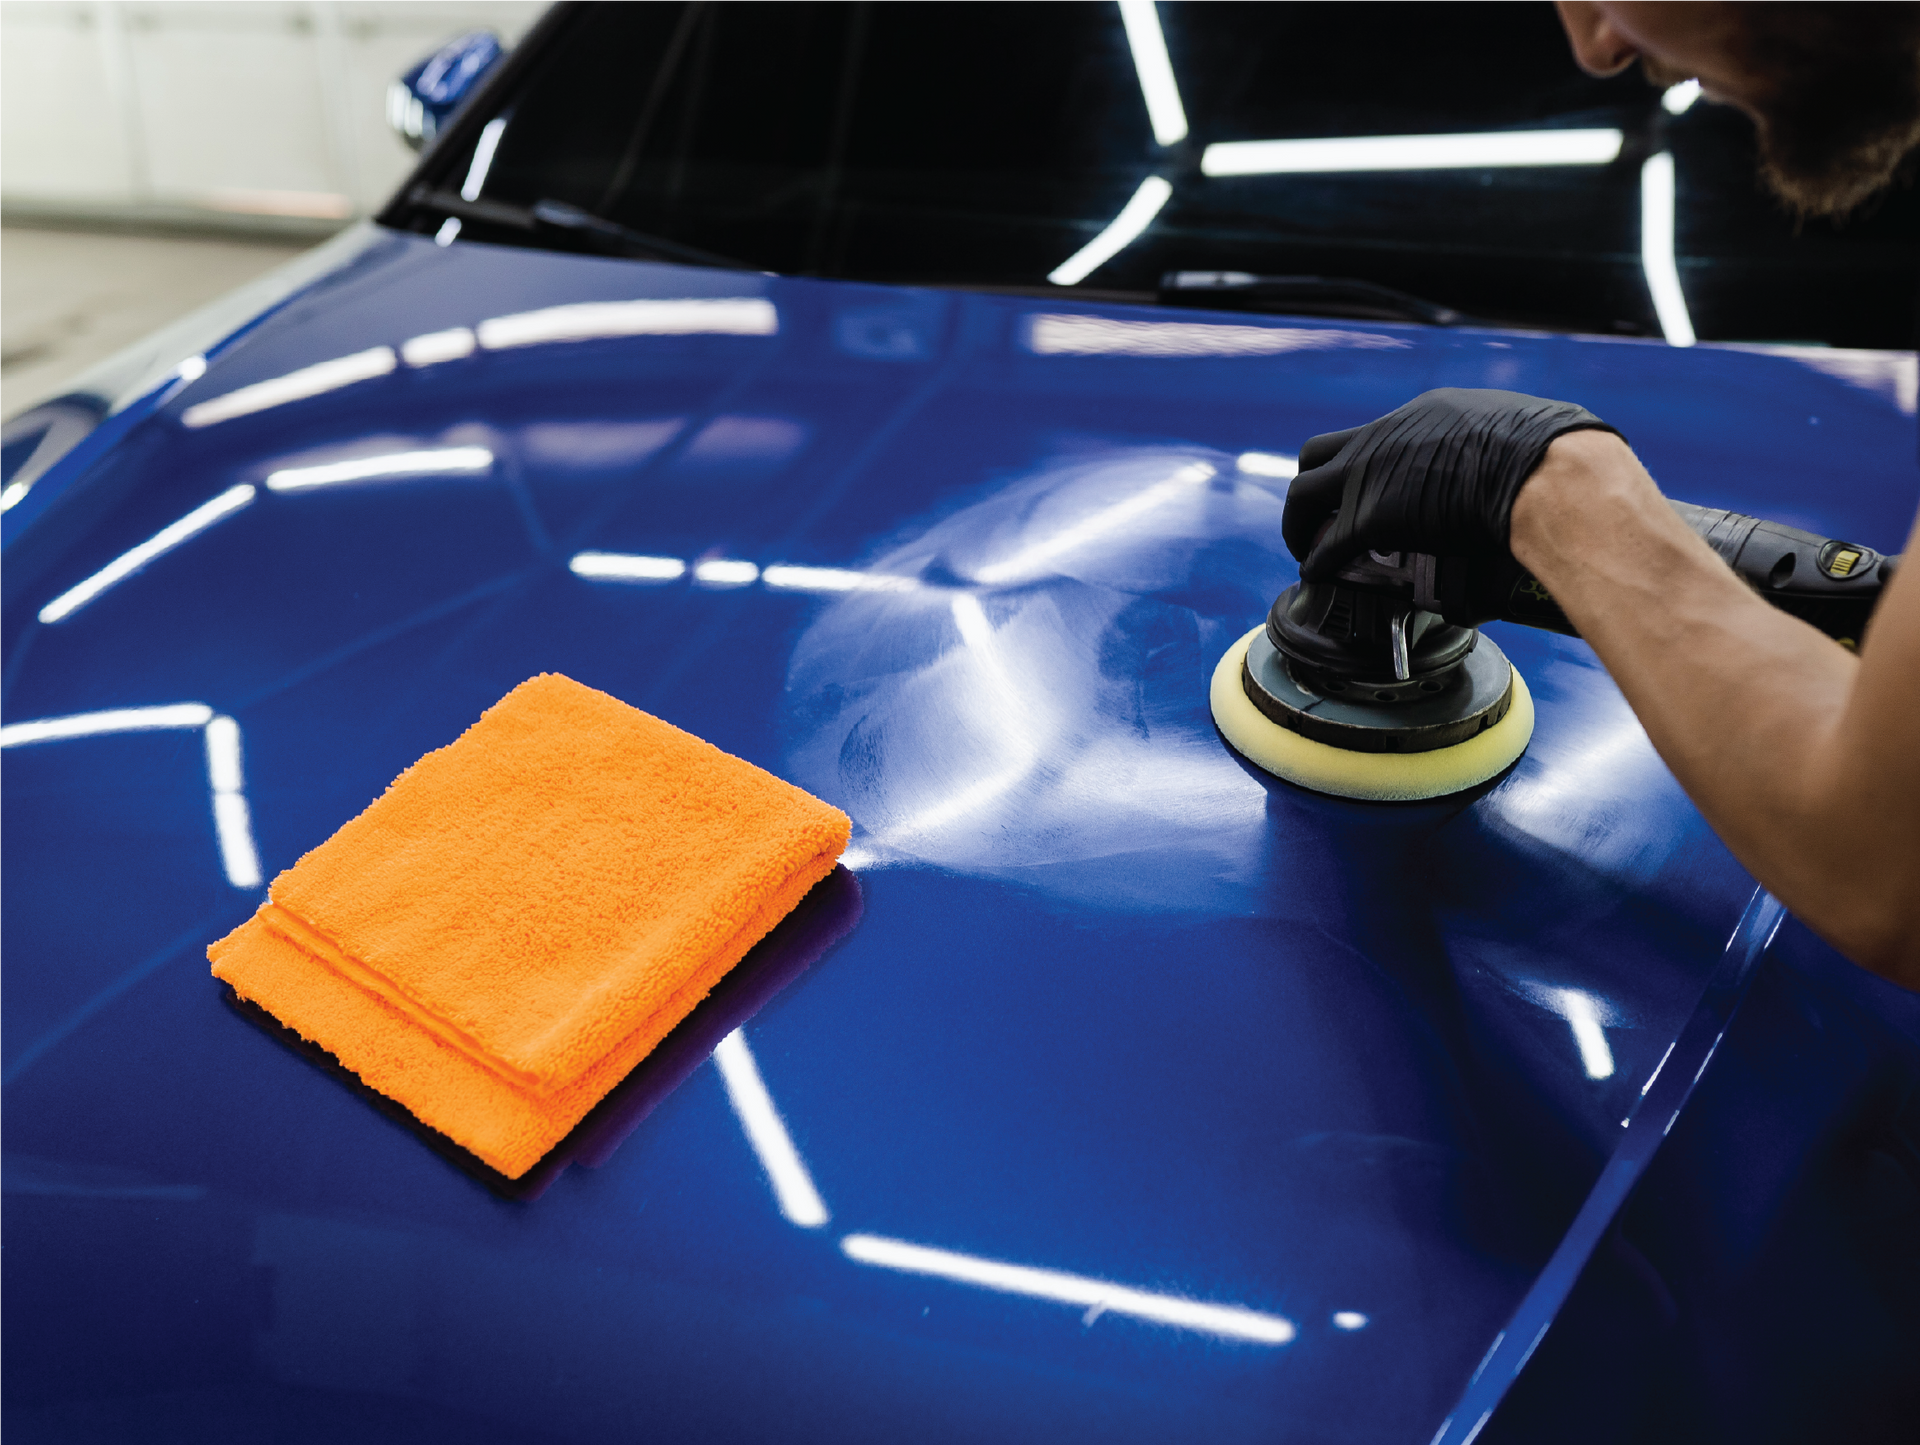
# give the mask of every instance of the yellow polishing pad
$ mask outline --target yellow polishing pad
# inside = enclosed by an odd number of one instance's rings
[[[1233,645],[1217,665],[1211,683],[1211,707],[1215,721],[1228,742],[1249,761],[1280,778],[1318,792],[1349,798],[1389,801],[1423,800],[1458,792],[1492,778],[1513,763],[1525,749],[1534,727],[1534,708],[1524,679],[1514,670],[1512,706],[1498,723],[1467,741],[1421,753],[1373,753],[1349,751],[1303,736],[1270,720],[1246,697],[1242,677],[1249,641],[1263,629],[1257,626]]]

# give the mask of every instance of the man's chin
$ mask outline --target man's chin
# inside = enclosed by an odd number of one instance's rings
[[[1793,144],[1791,132],[1772,120],[1761,122],[1759,140],[1761,177],[1770,191],[1797,214],[1809,217],[1843,217],[1892,184],[1904,169],[1906,160],[1920,145],[1920,116],[1901,124],[1884,127],[1873,134]]]

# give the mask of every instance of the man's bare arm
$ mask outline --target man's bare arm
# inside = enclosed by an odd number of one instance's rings
[[[1591,429],[1556,438],[1512,507],[1513,555],[1542,581],[1607,666],[1675,776],[1738,859],[1801,919],[1854,961],[1909,988],[1920,990],[1920,578],[1901,571],[1887,588],[1858,656],[1760,599],[1675,515],[1624,441]]]

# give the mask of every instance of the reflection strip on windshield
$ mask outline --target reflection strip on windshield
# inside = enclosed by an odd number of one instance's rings
[[[1049,274],[1048,281],[1061,286],[1075,285],[1138,238],[1157,216],[1172,194],[1172,185],[1161,176],[1148,176],[1115,219],[1100,234]]]
[[[1162,146],[1171,146],[1186,138],[1189,128],[1154,0],[1118,0],[1128,43],[1156,142]]]
[[[1101,1313],[1123,1314],[1157,1323],[1255,1343],[1282,1345],[1294,1340],[1296,1328],[1287,1318],[1235,1306],[1213,1304],[1139,1290],[1061,1271],[1006,1263],[872,1235],[852,1234],[841,1241],[844,1254],[856,1261],[902,1272],[937,1277],[1005,1293],[1017,1294],[1086,1308],[1089,1323]]]
[[[487,122],[479,135],[469,169],[460,190],[461,198],[469,202],[477,201],[480,197],[500,140],[507,125],[506,117],[496,117]]]
[[[1641,171],[1641,241],[1643,270],[1653,305],[1666,340],[1676,348],[1695,345],[1696,336],[1685,301],[1677,268],[1675,233],[1677,199],[1674,160],[1670,152],[1659,152],[1648,158]]]
[[[1606,164],[1618,156],[1623,133],[1614,129],[1567,129],[1563,130],[1222,142],[1207,146],[1200,167],[1205,175],[1217,177],[1246,175]]]

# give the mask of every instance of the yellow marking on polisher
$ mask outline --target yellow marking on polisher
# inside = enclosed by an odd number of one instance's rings
[[[1263,627],[1255,627],[1228,649],[1214,671],[1211,687],[1211,712],[1225,739],[1251,763],[1282,779],[1321,793],[1366,800],[1411,801],[1440,797],[1472,787],[1499,774],[1522,755],[1534,727],[1534,708],[1525,681],[1515,669],[1513,699],[1507,714],[1491,728],[1463,742],[1421,753],[1364,753],[1337,748],[1286,729],[1262,714],[1246,696],[1241,676],[1249,642]]]

